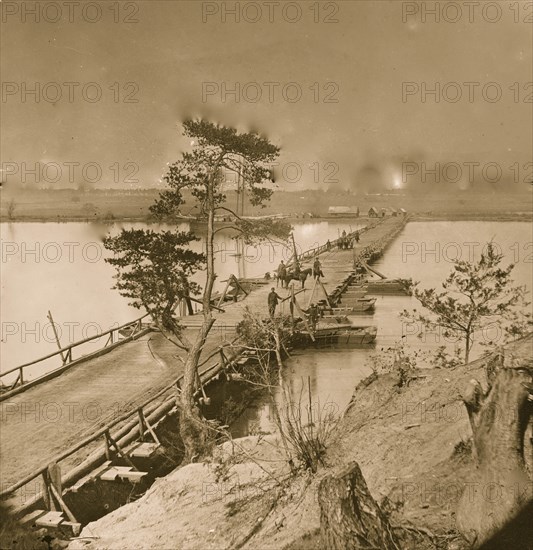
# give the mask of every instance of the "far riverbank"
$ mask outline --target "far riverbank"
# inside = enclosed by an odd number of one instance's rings
[[[508,211],[495,212],[489,211],[485,212],[417,212],[411,213],[410,221],[514,221],[533,222],[533,211],[514,212]],[[33,215],[20,215],[10,219],[6,216],[0,216],[0,223],[98,223],[106,225],[112,225],[116,223],[137,223],[156,224],[160,223],[147,216],[130,216],[106,218],[89,218],[81,216],[58,216],[47,215],[43,216]],[[379,218],[369,218],[368,216],[350,217],[329,216],[297,217],[291,216],[283,219],[291,224],[304,222],[309,223],[327,221],[349,224],[354,222],[367,223]],[[192,223],[198,226],[206,225],[200,221],[184,218],[180,220],[175,223]],[[215,222],[215,226],[223,226],[225,222]]]
[[[302,219],[349,221],[367,219],[370,208],[375,208],[378,213],[383,209],[403,209],[409,214],[415,213],[425,219],[454,220],[497,220],[514,221],[518,219],[528,221],[533,219],[533,198],[532,191],[530,187],[508,193],[500,192],[470,192],[438,193],[421,192],[417,193],[359,194],[354,193],[312,190],[296,191],[276,191],[264,209],[245,204],[243,216],[285,216],[290,223]],[[0,222],[71,222],[96,221],[100,223],[127,222],[151,222],[150,206],[154,203],[159,193],[158,189],[123,191],[114,189],[106,190],[28,190],[2,189],[0,205]],[[192,206],[196,203],[192,197],[186,196],[181,212],[184,222],[200,213]],[[360,216],[339,217],[330,215],[328,210],[332,208],[347,207],[352,211],[358,211]],[[234,210],[237,198],[233,192],[228,192],[225,205]]]

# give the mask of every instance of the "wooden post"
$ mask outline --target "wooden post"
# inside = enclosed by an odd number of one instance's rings
[[[23,371],[23,367],[21,367],[19,368],[19,372],[20,384],[22,385],[24,384]]]
[[[154,430],[146,418],[142,409],[143,408],[139,408],[138,412],[141,419],[148,432],[149,432],[153,439],[156,444],[160,445],[160,442]]]
[[[56,463],[51,463],[48,467],[48,473],[51,484],[54,485],[57,490],[62,494],[62,487],[61,470],[60,466]]]
[[[15,380],[11,386],[9,386],[9,390],[11,390],[15,388],[19,382],[20,380],[21,382],[21,386],[23,383],[21,380],[22,372],[22,368],[19,369],[19,373],[17,376]]]
[[[139,427],[138,425],[139,432],[139,436],[141,441],[144,441],[144,434],[145,430],[143,413],[141,408],[139,408],[137,412],[138,412],[138,421]]]
[[[191,297],[189,297],[189,301],[190,300],[196,304],[197,303],[203,305],[203,304],[201,301]],[[219,311],[224,312],[225,310],[217,306],[213,305],[211,307]]]
[[[308,424],[310,428],[310,436],[311,442],[313,439],[313,423],[312,404],[311,383],[311,378],[312,377],[308,376],[308,393],[309,413]]]
[[[54,487],[60,494],[62,494],[62,490],[61,471],[60,466],[56,463],[52,463],[48,466],[47,473],[47,478],[49,482],[49,488],[52,493],[51,496],[51,502],[54,509],[57,510],[61,507],[59,500],[56,497],[54,500],[54,495],[53,491]]]
[[[106,434],[104,434],[105,448],[106,461],[111,461],[112,459],[111,449],[110,448],[109,441]]]
[[[369,271],[377,275],[382,279],[387,279],[387,277],[376,270],[372,268],[363,260],[361,260],[363,267]]]
[[[43,499],[45,509],[49,511],[52,510],[52,504],[50,491],[49,486],[48,471],[42,471],[42,477]]]
[[[62,348],[57,331],[50,309],[47,316],[52,326],[54,335],[55,337],[56,343],[59,349],[63,349]],[[62,351],[60,354],[63,364],[64,365],[66,361],[66,359]]]
[[[78,523],[74,515],[65,502],[62,497],[63,492],[62,488],[61,471],[60,467],[57,463],[53,463],[48,466],[46,478],[48,481],[47,488],[49,491],[49,500],[56,511],[58,508],[63,511],[71,522]]]
[[[332,305],[329,299],[328,293],[327,292],[325,288],[323,283],[320,280],[319,283],[324,293],[326,300],[327,303],[330,308],[332,308]]]
[[[298,256],[295,241],[293,232],[291,232],[292,243],[293,245],[294,265],[298,265]]]
[[[220,307],[224,300],[227,292],[234,276],[232,275],[230,275],[227,281],[226,286],[217,304],[218,307]]]
[[[70,522],[74,523],[78,523],[74,515],[65,502],[62,497],[62,494],[51,484],[50,488],[53,495],[57,500],[61,509],[67,516]]]
[[[291,318],[293,321],[294,323],[294,304],[295,300],[294,285],[291,285],[291,289],[290,306],[289,306]]]
[[[308,301],[307,308],[309,308],[313,299],[318,279],[315,276],[313,287]]]
[[[237,278],[234,277],[235,282],[236,284],[242,291],[245,295],[246,296],[250,295],[249,294],[249,292],[244,289]]]
[[[305,326],[313,342],[315,341],[315,338],[311,329],[307,321],[305,313],[302,311],[294,295],[294,286],[291,287],[292,291],[292,297],[294,305],[300,315],[301,316]]]
[[[122,450],[118,444],[112,437],[109,431],[110,430],[106,430],[105,435],[108,440],[109,444],[113,446],[116,450],[119,455],[136,471],[138,471],[138,469],[133,463],[128,455]]]

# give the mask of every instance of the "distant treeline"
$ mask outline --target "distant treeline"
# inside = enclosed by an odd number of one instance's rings
[[[259,208],[245,203],[244,216],[280,214],[292,215],[305,213],[313,216],[328,216],[328,208],[341,206],[359,210],[364,216],[372,205],[378,209],[385,207],[403,208],[410,213],[449,215],[476,213],[493,215],[501,212],[510,213],[531,213],[533,209],[532,186],[528,186],[519,193],[506,193],[463,191],[432,193],[409,192],[400,190],[381,193],[358,194],[347,191],[323,191],[319,190],[275,191],[266,208]],[[149,208],[161,190],[155,188],[143,189],[65,189],[3,188],[1,192],[0,215],[3,221],[36,221],[105,220],[109,221],[125,219],[150,221]],[[198,213],[185,193],[186,202],[181,211],[182,216],[196,216]],[[226,205],[235,210],[237,203],[237,194],[233,189],[226,193]]]

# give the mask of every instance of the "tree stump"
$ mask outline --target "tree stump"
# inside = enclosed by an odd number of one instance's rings
[[[348,467],[337,475],[324,478],[320,483],[318,493],[321,523],[320,531],[321,535],[321,547],[328,550],[354,550],[361,549],[400,550],[387,518],[371,495],[357,462],[352,462]]]
[[[528,400],[529,392],[526,387],[533,373],[532,336],[513,344],[510,349],[500,351],[486,361],[485,367],[487,376],[488,387],[485,391],[477,380],[472,379],[463,397],[473,432],[474,454],[478,465],[477,476],[467,484],[458,507],[457,524],[464,536],[478,547],[499,531],[517,515],[532,498],[532,482],[526,471],[525,453],[532,453],[532,447],[529,438],[525,436],[532,412],[532,403]]]

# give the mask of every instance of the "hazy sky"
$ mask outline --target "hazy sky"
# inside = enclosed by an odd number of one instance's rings
[[[491,9],[483,9],[487,2],[471,3],[470,12],[462,3],[389,1],[283,2],[205,2],[198,1],[84,2],[70,6],[62,2],[38,2],[39,20],[26,11],[34,3],[6,2],[2,4],[2,120],[1,153],[5,182],[25,181],[27,186],[69,186],[79,185],[86,175],[99,187],[157,186],[168,162],[175,161],[186,144],[180,136],[180,121],[189,116],[202,116],[243,129],[257,129],[283,148],[280,161],[286,170],[278,179],[284,188],[293,187],[326,187],[337,178],[341,184],[353,183],[377,170],[380,178],[399,178],[402,162],[457,162],[467,172],[464,162],[499,163],[504,176],[514,176],[509,166],[519,162],[521,178],[526,176],[532,153],[532,111],[533,79],[531,2],[499,2]],[[38,180],[29,172],[37,162],[48,167]],[[433,89],[440,83],[439,103],[433,95],[423,93],[423,85]],[[223,96],[222,87],[234,88],[237,82],[241,94]],[[440,21],[425,11],[437,4],[441,7]],[[39,101],[23,87],[36,88]],[[229,10],[240,7],[240,22]],[[100,90],[101,99],[90,102]]]

